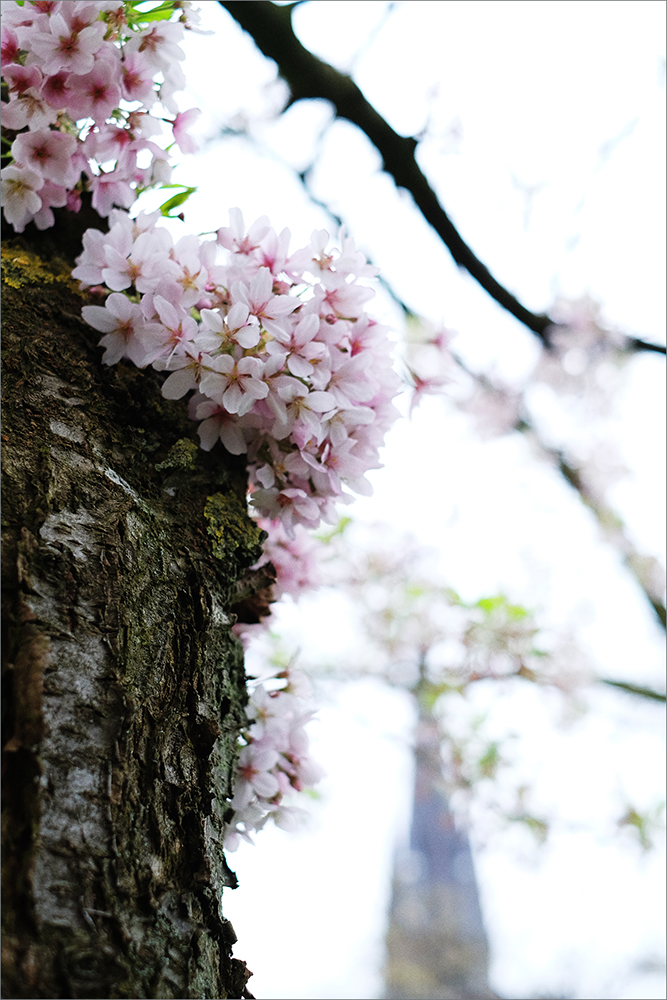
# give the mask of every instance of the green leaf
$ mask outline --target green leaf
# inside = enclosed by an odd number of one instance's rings
[[[435,683],[428,681],[420,681],[417,688],[416,692],[422,707],[431,712],[439,698],[443,695],[452,692],[462,693],[464,686],[461,681],[454,679],[450,681],[444,681],[439,683]]]
[[[661,816],[666,804],[661,802],[652,809],[644,813],[640,813],[635,807],[630,806],[625,814],[618,822],[619,827],[629,826],[636,829],[642,847],[646,850],[650,850],[653,846],[655,833],[664,829]]]
[[[335,537],[342,534],[346,528],[352,521],[351,517],[343,516],[332,529],[323,531],[316,533],[314,537],[325,544],[329,544]]]
[[[313,800],[316,801],[320,800],[322,797],[321,793],[315,789],[309,788],[304,788],[300,794],[304,795]]]
[[[487,616],[491,614],[505,603],[505,599],[501,595],[494,597],[480,599],[474,606],[480,608]]]
[[[141,9],[146,6],[146,0],[130,0],[126,4],[126,14],[128,25],[135,28],[139,26],[153,22],[169,20],[177,9],[172,1],[159,4],[153,8]]]
[[[166,20],[170,19],[173,13],[173,9],[169,9],[159,10],[148,12],[148,16],[144,15],[141,20],[151,22]]]
[[[175,216],[171,214],[174,209],[178,208],[184,204],[193,192],[197,191],[197,187],[184,186],[180,185],[163,185],[166,187],[181,187],[184,189],[170,198],[160,206],[160,211],[162,216],[174,218]]]
[[[478,766],[481,773],[484,777],[493,777],[496,771],[499,760],[499,744],[493,741],[487,748],[484,753],[480,758],[478,762]]]
[[[539,843],[545,843],[549,832],[549,826],[547,822],[529,814],[524,814],[511,818],[516,822],[524,824],[533,834]]]
[[[153,0],[128,0],[126,7],[130,8],[132,14],[136,15],[140,14],[148,17],[165,10],[169,10],[173,13],[174,7],[173,0],[165,0],[161,3],[153,4]]]

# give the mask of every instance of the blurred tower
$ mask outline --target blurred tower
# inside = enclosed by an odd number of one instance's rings
[[[389,927],[386,941],[385,1000],[483,1000],[497,996],[488,986],[488,946],[479,901],[470,845],[467,835],[456,827],[444,792],[438,727],[430,711],[423,706],[418,684],[416,692],[420,706],[415,750],[416,766],[414,798],[409,850],[396,861]]]

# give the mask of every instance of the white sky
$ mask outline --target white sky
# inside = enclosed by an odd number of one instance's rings
[[[297,7],[294,20],[304,45],[354,76],[372,103],[404,135],[430,128],[418,158],[458,226],[481,260],[532,309],[546,309],[558,293],[573,297],[590,292],[611,324],[649,339],[664,340],[664,3],[536,1],[399,3],[386,21],[384,2],[317,1]],[[574,998],[663,998],[664,975],[649,966],[663,955],[664,867],[660,853],[643,857],[630,838],[612,832],[613,811],[624,796],[649,807],[664,793],[660,713],[606,690],[590,693],[590,712],[563,731],[534,692],[499,703],[504,726],[520,731],[521,760],[539,803],[561,817],[563,828],[541,852],[517,834],[483,846],[473,828],[481,896],[492,949],[492,985],[512,998],[561,991]],[[426,399],[411,419],[395,426],[384,453],[385,469],[372,475],[376,495],[353,505],[355,517],[392,522],[440,551],[445,580],[471,599],[499,590],[542,611],[549,624],[570,630],[600,673],[659,685],[663,667],[659,631],[616,552],[601,541],[597,524],[556,474],[514,436],[481,443],[464,417],[441,399]],[[382,940],[394,845],[405,833],[411,788],[411,708],[400,694],[366,681],[334,691],[313,728],[315,754],[329,772],[310,832],[295,836],[267,830],[231,860],[242,885],[224,901],[240,938],[235,950],[256,973],[249,986],[258,998],[378,998],[381,985]],[[186,206],[187,231],[213,230],[226,223],[228,207],[241,206],[247,223],[266,213],[277,230],[289,225],[298,247],[314,228],[331,227],[326,214],[309,203],[285,160],[302,169],[314,156],[313,134],[329,120],[324,104],[297,105],[277,123],[266,117],[283,93],[271,70],[216,2],[201,4],[214,37],[189,37],[185,67],[191,89],[181,105],[201,107],[203,136],[245,114],[273,154],[242,137],[213,143],[179,167],[177,178],[201,188]],[[378,155],[352,126],[340,121],[324,137],[312,181],[317,195],[343,214],[358,241],[409,305],[430,320],[460,331],[455,345],[469,364],[521,381],[537,357],[534,339],[459,271],[404,195],[379,170]],[[604,429],[630,471],[610,492],[641,549],[660,556],[664,549],[664,360],[644,355],[633,360]],[[328,628],[327,650],[346,639],[335,605],[309,603],[300,617],[288,607],[279,626],[316,663]],[[378,296],[378,312],[396,323],[397,313],[388,298]]]

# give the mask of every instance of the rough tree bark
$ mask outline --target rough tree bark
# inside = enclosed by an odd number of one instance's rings
[[[246,965],[230,956],[235,933],[222,914],[222,890],[236,884],[221,849],[224,801],[231,793],[246,694],[242,653],[230,630],[243,597],[252,592],[252,574],[245,573],[260,554],[261,533],[246,514],[244,465],[218,449],[208,455],[200,451],[182,403],[169,403],[160,395],[160,376],[125,364],[103,367],[96,334],[80,320],[82,296],[68,274],[73,262],[45,258],[42,245],[16,239],[3,246],[4,337],[3,700],[3,997],[28,998],[248,997]]]

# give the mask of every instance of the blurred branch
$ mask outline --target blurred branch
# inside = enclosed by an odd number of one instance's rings
[[[646,687],[626,682],[609,679],[601,677],[600,681],[605,684],[644,698],[657,701],[663,703],[667,702],[667,696],[662,692]]]
[[[641,588],[663,628],[667,628],[667,610],[664,602],[658,594],[650,578],[651,560],[641,556],[626,533],[621,519],[590,490],[581,471],[570,464],[562,452],[556,449],[550,448],[540,441],[532,427],[523,421],[517,429],[524,431],[530,430],[539,444],[541,449],[551,457],[564,478],[579,494],[582,500],[594,514],[608,539],[613,542],[623,555],[624,562]]]
[[[325,99],[333,105],[337,117],[346,119],[362,130],[381,155],[384,168],[393,178],[397,185],[409,191],[424,218],[437,233],[458,265],[466,270],[485,290],[491,297],[542,340],[545,345],[549,345],[549,328],[555,325],[548,316],[531,312],[498,282],[465,242],[442,206],[415,159],[416,139],[399,136],[367,100],[352,79],[316,57],[300,43],[293,30],[291,20],[292,10],[299,2],[278,7],[269,0],[218,0],[244,30],[248,32],[264,55],[276,62],[279,72],[290,88],[292,103],[304,99]],[[665,348],[637,338],[630,338],[627,346],[632,350],[647,350],[665,354]]]

